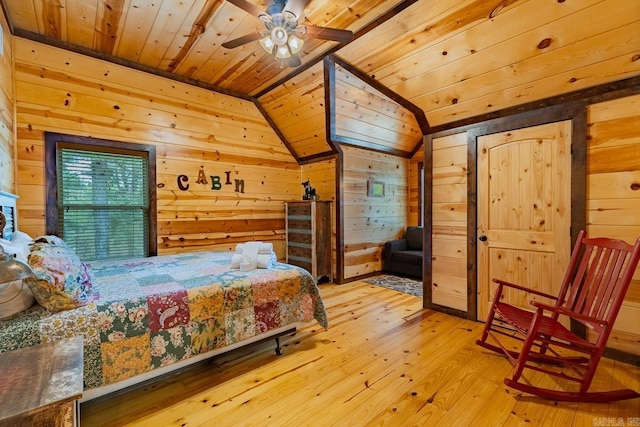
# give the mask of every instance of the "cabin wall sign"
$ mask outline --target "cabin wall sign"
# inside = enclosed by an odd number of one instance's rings
[[[235,193],[244,193],[244,179],[234,179],[233,184],[230,177],[232,171],[225,171],[226,180],[224,185],[235,185]],[[189,181],[189,176],[182,174],[177,176],[177,184],[179,189],[183,191],[188,191],[190,186]],[[221,176],[217,175],[211,175],[209,176],[211,183],[211,190],[217,191],[221,190],[223,186]],[[207,185],[209,184],[204,169],[200,169],[195,184]]]

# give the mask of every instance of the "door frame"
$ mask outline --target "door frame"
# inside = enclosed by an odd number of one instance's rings
[[[431,163],[427,159],[431,159],[432,143],[433,139],[457,133],[467,132],[467,297],[467,308],[466,312],[432,303],[431,293],[432,279],[430,262],[426,262],[423,267],[424,307],[433,309],[475,321],[477,317],[477,148],[477,138],[486,135],[562,121],[571,120],[571,144],[571,247],[575,243],[579,231],[586,228],[586,182],[587,150],[587,105],[579,100],[558,105],[489,120],[471,125],[451,129],[431,134],[425,137],[425,176],[432,176]],[[431,247],[431,197],[425,184],[425,223],[424,260],[430,260],[432,256]]]
[[[586,228],[586,193],[587,185],[586,181],[587,149],[587,107],[580,102],[544,108],[531,113],[521,114],[485,123],[468,131],[467,136],[468,149],[467,156],[469,178],[468,183],[468,206],[467,215],[468,225],[467,234],[468,238],[467,255],[469,261],[467,275],[468,289],[467,319],[477,320],[477,209],[477,150],[478,138],[486,135],[552,123],[570,120],[571,124],[571,237],[570,248],[574,244],[580,231]]]

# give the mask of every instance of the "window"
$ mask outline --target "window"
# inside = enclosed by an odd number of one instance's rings
[[[47,233],[59,235],[84,260],[144,257],[157,254],[156,234],[155,181],[155,147],[48,133],[45,137],[47,156]]]

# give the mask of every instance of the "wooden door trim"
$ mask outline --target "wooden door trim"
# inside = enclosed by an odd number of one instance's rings
[[[587,155],[587,102],[576,101],[481,122],[472,127],[466,126],[462,129],[452,129],[425,136],[425,200],[424,257],[425,261],[423,269],[424,307],[476,321],[477,317],[477,165],[477,139],[486,135],[562,121],[571,120],[572,125],[571,146],[572,163],[571,170],[571,246],[576,242],[578,232],[586,227],[586,177]],[[432,164],[426,159],[431,159],[432,139],[467,131],[467,305],[467,312],[432,303],[432,282],[431,267],[432,245],[431,220],[432,215],[431,198],[428,189],[432,188]]]
[[[581,102],[546,108],[537,111],[491,121],[483,124],[467,132],[468,144],[468,171],[469,175],[468,186],[468,207],[467,214],[468,226],[467,233],[468,239],[467,254],[468,264],[467,279],[468,283],[467,318],[471,320],[477,320],[477,209],[477,150],[478,138],[486,135],[562,121],[570,120],[572,124],[571,147],[571,247],[576,242],[578,232],[586,227],[586,165],[587,143],[587,107]]]

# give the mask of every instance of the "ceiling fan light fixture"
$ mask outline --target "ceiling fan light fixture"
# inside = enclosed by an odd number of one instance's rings
[[[275,45],[280,46],[286,45],[288,38],[288,34],[286,30],[282,27],[278,26],[273,28],[270,35],[271,35],[271,39]]]
[[[290,35],[287,43],[288,43],[289,49],[292,52],[290,53],[295,55],[295,54],[299,53],[302,48],[304,43],[303,39],[300,38],[295,35],[291,34],[293,35]]]
[[[270,54],[272,53],[275,46],[275,44],[272,39],[270,35],[264,36],[266,37],[261,38],[259,42],[260,44],[266,52]]]
[[[290,57],[292,53],[287,45],[285,44],[286,45],[276,47],[275,58],[278,59],[286,59]]]

